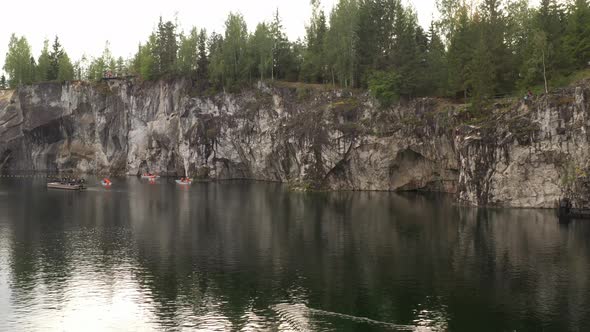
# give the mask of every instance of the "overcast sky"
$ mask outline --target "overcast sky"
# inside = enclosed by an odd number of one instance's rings
[[[176,16],[182,29],[187,31],[193,26],[219,32],[223,31],[223,25],[229,11],[240,12],[245,18],[249,30],[253,30],[258,22],[271,19],[274,11],[278,8],[285,29],[290,39],[295,40],[304,35],[304,27],[311,15],[310,0],[117,0],[96,0],[92,1],[74,0],[12,0],[2,2],[0,20],[0,72],[3,65],[9,39],[12,33],[26,36],[37,59],[45,38],[52,40],[57,34],[73,62],[85,54],[92,56],[100,55],[108,39],[113,55],[128,57],[136,51],[138,42],[146,40],[152,31],[160,15],[171,20]],[[422,25],[428,26],[435,9],[435,0],[406,0],[416,8]],[[328,13],[337,0],[322,0],[323,5]]]

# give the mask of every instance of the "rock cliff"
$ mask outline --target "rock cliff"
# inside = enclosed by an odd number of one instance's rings
[[[252,179],[285,182],[300,188],[318,188],[332,190],[420,190],[456,193],[459,199],[471,204],[523,207],[552,207],[557,199],[565,194],[576,197],[578,204],[590,204],[585,200],[588,153],[588,112],[587,90],[582,87],[561,90],[526,103],[516,101],[496,104],[479,119],[468,116],[464,106],[437,99],[422,99],[383,110],[364,92],[337,91],[315,86],[280,84],[272,86],[262,85],[236,93],[203,94],[193,91],[190,81],[181,80],[150,82],[113,80],[96,84],[74,82],[65,84],[47,83],[21,87],[14,91],[0,91],[0,167],[3,172],[22,170],[136,175],[145,171],[213,179]]]
[[[493,110],[489,110],[490,116],[476,126],[463,126],[454,139],[460,161],[459,194],[460,199],[479,206],[501,206],[546,208],[553,207],[561,197],[571,197],[577,207],[590,207],[589,154],[589,120],[588,89],[586,83],[581,83],[580,86],[553,91],[549,94],[540,96],[528,102],[511,103],[507,105],[495,104]]]

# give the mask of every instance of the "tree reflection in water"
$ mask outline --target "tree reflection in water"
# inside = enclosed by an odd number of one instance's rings
[[[442,195],[375,193],[291,193],[281,185],[239,182],[197,183],[183,190],[164,179],[153,185],[134,179],[118,179],[109,191],[94,187],[84,194],[41,190],[42,182],[4,179],[0,186],[0,222],[0,330],[156,330],[167,328],[256,331],[260,329],[366,331],[422,329],[463,331],[538,330],[575,330],[590,324],[589,223],[576,222],[560,227],[551,211],[527,210],[475,209],[456,206],[451,197]]]

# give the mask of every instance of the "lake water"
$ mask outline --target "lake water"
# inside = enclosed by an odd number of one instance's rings
[[[281,185],[243,182],[199,183],[183,188],[164,178],[153,184],[134,178],[115,179],[112,189],[105,189],[91,182],[87,192],[68,192],[44,189],[44,178],[0,179],[0,331],[334,331],[582,331],[590,328],[590,221],[576,221],[560,226],[552,211],[526,210],[481,210],[455,206],[449,196],[383,193],[292,193]]]

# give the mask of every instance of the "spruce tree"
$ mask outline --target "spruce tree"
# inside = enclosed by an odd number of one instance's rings
[[[590,7],[587,0],[575,0],[570,9],[564,41],[570,62],[574,68],[582,68],[588,65],[590,61]]]
[[[46,38],[43,45],[43,48],[37,62],[37,67],[36,80],[41,82],[49,80],[49,73],[51,62],[49,52],[49,42]]]
[[[224,42],[223,36],[214,32],[210,35],[208,43],[209,55],[208,71],[208,75],[211,81],[215,86],[217,88],[221,88],[226,85],[226,81],[225,72],[226,72],[224,58],[224,52],[223,48]]]
[[[61,82],[66,81],[70,81],[74,79],[74,69],[72,64],[67,54],[63,53],[59,58],[59,62],[57,80]]]
[[[305,81],[316,83],[324,83],[328,81],[327,66],[326,47],[325,45],[328,28],[327,27],[325,14],[321,9],[320,0],[311,0],[312,8],[312,17],[310,22],[306,29],[306,44],[301,71],[301,79]]]
[[[157,54],[158,69],[159,75],[168,75],[176,73],[176,64],[178,48],[176,29],[176,25],[170,21],[163,23],[161,16],[156,33],[156,45],[155,50]]]
[[[205,29],[201,29],[199,33],[198,40],[198,49],[197,72],[197,79],[203,84],[208,81],[208,71],[209,61],[207,53],[207,34]]]
[[[448,90],[448,67],[445,47],[439,34],[438,30],[432,22],[429,31],[429,36],[427,58],[427,72],[428,76],[427,81],[427,94],[438,96],[442,96],[446,94]]]
[[[60,60],[64,52],[62,47],[57,36],[56,36],[53,44],[51,52],[49,55],[49,67],[47,75],[47,80],[57,80],[59,71]]]

